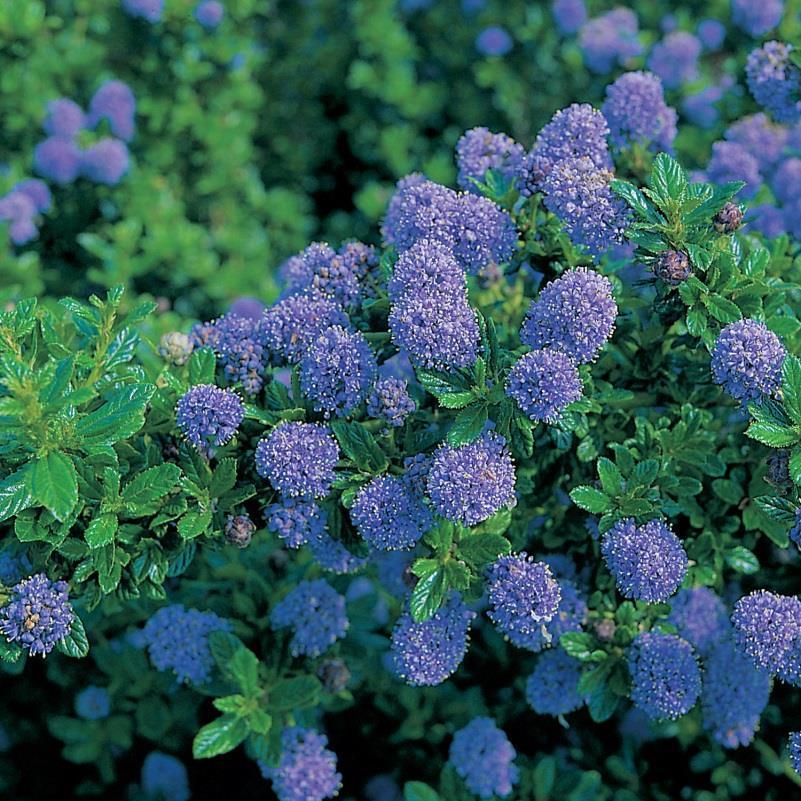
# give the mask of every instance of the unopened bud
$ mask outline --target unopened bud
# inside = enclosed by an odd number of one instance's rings
[[[252,536],[256,529],[256,526],[248,515],[236,515],[228,517],[225,527],[225,537],[227,542],[238,548],[246,548],[251,542]]]
[[[654,267],[654,273],[665,282],[672,285],[677,285],[688,278],[692,272],[688,255],[684,252],[673,250],[669,250],[660,254]]]
[[[743,220],[743,211],[736,203],[728,202],[714,217],[713,222],[715,229],[720,233],[732,233],[738,229],[742,224]]]
[[[346,686],[350,678],[351,674],[345,662],[340,659],[332,658],[324,661],[319,667],[317,671],[317,676],[323,684],[325,691],[331,694],[336,694],[342,691]]]
[[[193,345],[188,335],[180,332],[170,332],[165,334],[161,337],[158,349],[159,354],[169,363],[179,367],[186,364],[193,350]]]

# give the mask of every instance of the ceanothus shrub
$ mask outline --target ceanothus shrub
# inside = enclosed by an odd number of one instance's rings
[[[191,735],[194,757],[208,759],[239,748],[281,801],[356,798],[352,754],[369,763],[372,778],[405,783],[405,799],[548,798],[597,780],[601,739],[661,736],[724,760],[770,754],[771,772],[799,761],[798,731],[785,697],[801,684],[801,603],[795,593],[801,466],[800,270],[795,242],[743,230],[742,176],[757,190],[785,153],[749,155],[775,125],[766,118],[728,132],[697,181],[670,154],[676,117],[656,76],[637,70],[611,84],[603,110],[577,103],[556,113],[527,146],[481,126],[467,131],[455,150],[459,190],[417,174],[401,179],[385,210],[381,244],[314,242],[283,264],[281,297],[264,308],[252,300],[219,317],[152,338],[152,302],[130,303],[119,288],[86,303],[21,300],[0,314],[0,438],[2,546],[0,601],[0,658],[11,675],[37,655],[56,678],[74,669],[62,656],[86,658],[86,688],[48,725],[74,757],[89,753],[109,776],[135,737],[151,740],[136,793],[188,795],[182,764],[151,746]],[[134,135],[136,102],[117,85],[96,95],[87,114],[65,100],[51,106],[45,129],[64,152],[40,146],[38,162],[66,185],[79,129],[108,127],[119,150]],[[585,61],[598,74],[640,55],[636,16],[619,9],[577,25]],[[768,112],[787,123],[795,62],[766,77],[762,54],[749,60],[751,89]],[[693,79],[698,53],[694,43],[670,76],[671,52],[688,39],[672,36],[649,59],[669,88]],[[141,24],[164,25],[160,4],[125,3]],[[229,21],[206,7],[193,24],[222,31]],[[96,179],[112,178],[113,159],[100,155]],[[558,6],[565,33],[581,9]],[[30,210],[9,215],[13,225],[38,219]],[[787,185],[774,181],[787,208],[794,202]],[[488,59],[506,49],[483,43]]]

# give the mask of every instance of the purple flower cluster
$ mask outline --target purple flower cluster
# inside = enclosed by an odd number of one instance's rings
[[[796,771],[801,774],[801,731],[796,732],[791,732],[788,741],[788,749],[791,763]]]
[[[515,505],[515,473],[512,458],[504,438],[493,432],[487,432],[473,442],[456,448],[442,443],[434,455],[426,482],[427,492],[437,513],[449,520],[471,526],[486,520],[502,508]]]
[[[358,274],[351,259],[346,260],[325,243],[316,242],[311,244],[299,254],[290,258],[281,268],[281,275],[286,283],[288,295],[309,294],[327,298],[346,310],[354,308],[360,300],[361,290]]]
[[[8,230],[11,241],[19,247],[38,237],[37,219],[39,215],[45,213],[51,208],[52,200],[50,191],[45,183],[37,179],[28,179],[18,183],[4,196],[0,200],[0,221],[5,221],[9,223]]]
[[[550,121],[540,130],[533,148],[527,156],[522,167],[520,192],[527,196],[541,190],[543,182],[557,164],[580,159],[589,158],[598,171],[612,171],[613,165],[607,143],[609,128],[603,114],[588,104],[573,104],[556,112]]]
[[[304,655],[315,658],[324,652],[339,639],[345,636],[349,625],[345,605],[345,598],[337,593],[326,581],[319,579],[314,581],[303,581],[293,588],[273,609],[270,616],[271,623],[275,629],[292,628],[292,636],[289,648],[294,656]]]
[[[797,597],[780,595],[764,590],[757,590],[737,601],[731,619],[734,629],[736,646],[750,658],[757,667],[778,675],[781,679],[793,683],[797,681],[801,672],[801,602]]]
[[[535,712],[542,715],[564,715],[579,709],[584,703],[584,698],[579,694],[577,686],[582,673],[582,666],[580,662],[560,649],[551,649],[540,655],[533,671],[526,682],[526,699]]]
[[[702,20],[698,25],[697,30],[697,35],[704,48],[709,51],[715,51],[719,49],[725,40],[726,32],[726,25],[719,20],[710,18]]]
[[[517,233],[511,217],[488,198],[468,193],[457,193],[448,188],[424,179],[419,182],[415,176],[408,176],[411,180],[399,183],[398,190],[389,207],[383,229],[386,240],[402,252],[423,240],[432,240],[445,245],[463,269],[472,274],[477,274],[489,264],[506,262],[513,253],[517,239]]]
[[[641,54],[642,46],[638,40],[639,28],[636,14],[628,8],[617,7],[598,17],[591,19],[582,26],[579,37],[579,42],[583,55],[585,64],[589,70],[598,74],[607,74],[617,66],[625,66],[629,60]]]
[[[786,128],[773,122],[763,113],[758,113],[740,118],[727,129],[724,135],[727,140],[741,145],[750,155],[756,159],[761,173],[769,175],[779,162],[781,158],[788,141],[788,132]]]
[[[209,346],[214,350],[228,383],[241,386],[246,395],[254,396],[262,389],[264,373],[269,356],[267,346],[265,322],[259,318],[240,316],[230,312],[217,320],[195,326],[191,333],[193,347]]]
[[[218,448],[229,442],[235,435],[244,417],[244,404],[234,391],[206,384],[202,384],[193,387],[180,398],[176,407],[176,421],[179,428],[193,446],[208,458],[212,457]]]
[[[122,7],[128,15],[134,18],[140,18],[151,23],[155,23],[160,22],[163,11],[164,5],[164,0],[122,0]]]
[[[412,548],[431,527],[433,520],[421,497],[409,481],[395,476],[383,475],[374,478],[359,491],[350,510],[350,517],[360,535],[369,545],[379,550],[402,550]]]
[[[487,570],[487,591],[489,606],[488,617],[503,634],[528,635],[539,630],[555,616],[561,599],[561,589],[546,563],[536,561],[525,553],[499,557]]]
[[[416,404],[409,394],[406,380],[394,377],[389,377],[377,380],[367,400],[367,412],[370,417],[385,421],[388,426],[395,428],[403,425],[407,416],[416,410]]]
[[[711,368],[715,380],[731,397],[744,403],[775,394],[781,383],[781,372],[786,352],[778,337],[762,323],[748,318],[725,326],[718,337],[712,353]]]
[[[210,680],[214,663],[208,640],[210,633],[217,631],[228,631],[232,628],[230,622],[209,611],[202,612],[196,609],[187,609],[182,605],[170,605],[155,612],[147,622],[142,632],[144,643],[148,650],[150,661],[157,670],[173,670],[179,682],[190,682],[197,685],[203,684]]]
[[[691,643],[702,656],[706,655],[720,640],[727,636],[730,630],[729,617],[725,604],[713,591],[706,587],[694,587],[680,590],[671,601],[671,612],[667,621],[675,626],[679,636]]]
[[[638,527],[633,519],[629,518],[617,522],[601,539],[601,553],[608,568],[614,577],[619,591],[624,597],[653,603],[664,601],[676,592],[687,571],[688,559],[680,540],[666,524],[656,519]]]
[[[704,659],[704,674],[701,704],[704,727],[718,743],[727,748],[735,748],[750,744],[758,726],[760,717],[769,699],[771,688],[770,674],[757,669],[749,659],[737,650],[731,640],[727,638],[718,643]]]
[[[10,642],[16,642],[33,656],[38,655],[46,656],[62,640],[70,634],[75,615],[68,597],[68,584],[63,581],[52,582],[44,573],[39,573],[20,581],[12,588],[10,600],[0,610],[0,633]]]
[[[670,89],[678,89],[681,85],[694,81],[698,76],[698,59],[701,55],[702,45],[696,36],[686,32],[678,31],[670,33],[660,42],[654,46],[648,60],[648,67],[661,79],[664,86]]]
[[[327,298],[315,295],[292,295],[280,301],[265,311],[261,326],[263,340],[270,353],[277,362],[285,364],[296,364],[308,348],[328,328],[335,325],[346,327],[349,323],[347,315],[335,302]]]
[[[300,385],[303,393],[312,403],[316,411],[323,411],[327,417],[333,414],[340,417],[345,416],[365,400],[377,376],[377,361],[364,335],[358,331],[351,331],[336,325],[328,328],[311,344],[301,358],[299,365]]]
[[[670,151],[676,135],[677,114],[675,110],[666,105],[661,80],[652,73],[642,71],[626,72],[606,88],[606,98],[601,110],[608,124],[612,143],[619,148],[626,148],[636,144],[658,151]]]
[[[468,366],[474,363],[477,356],[480,337],[476,315],[469,304],[465,277],[445,246],[433,240],[420,240],[398,262],[400,269],[397,278],[393,276],[390,290],[394,299],[389,316],[388,323],[395,344],[408,355],[413,365],[427,369],[450,370]],[[417,285],[414,277],[416,272],[421,280]]]
[[[303,545],[319,538],[326,530],[326,524],[319,506],[313,501],[291,498],[270,505],[263,511],[268,530],[276,534],[285,544],[289,549],[298,549]]]
[[[521,409],[531,420],[552,423],[558,421],[562,413],[567,406],[580,398],[582,394],[582,383],[575,363],[568,355],[556,350],[545,349],[532,351],[523,356],[514,364],[507,379],[506,394],[513,398]]]
[[[84,688],[76,695],[74,703],[75,711],[78,717],[88,720],[99,720],[107,718],[110,713],[111,702],[109,694],[106,688],[94,685],[89,685]]]
[[[648,632],[637,635],[628,651],[628,666],[632,681],[631,700],[652,720],[676,719],[687,713],[695,704],[701,692],[701,672],[698,661],[690,644],[675,635]]]
[[[584,0],[553,0],[552,5],[552,11],[555,23],[559,31],[565,35],[570,35],[574,34],[584,25],[587,20],[587,12]]]
[[[490,717],[477,717],[455,733],[449,751],[449,761],[462,779],[470,792],[483,799],[489,799],[495,796],[504,798],[510,794],[519,777],[519,772],[514,763],[516,752],[506,735]]]
[[[281,734],[282,753],[278,764],[275,768],[259,763],[263,776],[271,781],[273,789],[279,801],[324,801],[337,795],[341,787],[343,777],[337,770],[336,756],[328,747],[327,737],[313,730],[294,726],[285,728]]]
[[[459,594],[452,593],[438,611],[426,621],[415,622],[408,611],[403,612],[394,626],[391,639],[391,647],[394,669],[398,676],[413,686],[434,686],[440,684],[456,671],[467,652],[470,626],[476,614],[466,608]]]
[[[284,422],[271,431],[269,435],[258,443],[255,456],[257,473],[261,476],[268,479],[276,490],[288,497],[322,498],[327,495],[335,476],[334,469],[340,457],[339,447],[327,427],[313,423],[293,422]]]
[[[456,147],[456,159],[458,171],[457,183],[463,189],[474,194],[481,194],[475,182],[483,182],[488,170],[492,170],[508,181],[513,181],[519,173],[524,153],[523,147],[506,134],[490,132],[487,128],[478,127],[466,131],[459,140]]]
[[[194,14],[195,18],[201,26],[207,30],[212,31],[216,29],[222,22],[224,15],[224,6],[217,0],[203,0],[195,7]]]
[[[746,65],[746,75],[748,87],[756,102],[766,109],[779,122],[792,124],[801,119],[801,71],[789,58],[793,46],[771,40],[749,54]]]
[[[753,37],[759,38],[780,24],[784,10],[784,0],[761,0],[757,3],[753,0],[731,0],[732,21],[735,25]]]
[[[740,190],[740,195],[745,198],[752,198],[759,189],[762,182],[757,159],[748,152],[745,147],[735,142],[725,141],[716,141],[712,147],[712,155],[706,170],[706,180],[721,185],[729,182],[742,181],[746,184]]]
[[[130,88],[123,81],[111,80],[101,85],[92,97],[87,115],[72,99],[60,98],[49,103],[43,127],[49,137],[37,145],[34,151],[34,167],[41,176],[60,185],[68,185],[81,176],[95,183],[112,186],[117,184],[128,171],[130,164],[127,142],[134,138],[136,101]],[[113,137],[102,137],[82,151],[75,139],[81,131],[96,129],[104,120],[108,125]]]
[[[510,35],[505,28],[498,26],[491,26],[482,30],[476,38],[476,47],[479,53],[488,56],[502,56],[507,54],[513,48],[513,41]]]
[[[549,283],[531,303],[520,332],[521,343],[536,349],[547,348],[563,352],[580,364],[592,361],[612,334],[618,309],[612,294],[611,284],[607,278],[585,268],[576,268],[566,272],[559,278]]]
[[[141,785],[146,797],[154,799],[163,798],[172,801],[189,801],[191,795],[187,771],[183,763],[173,756],[157,751],[153,751],[146,756],[143,763],[141,773]]]

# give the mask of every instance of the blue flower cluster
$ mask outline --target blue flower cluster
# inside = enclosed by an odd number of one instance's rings
[[[244,406],[237,394],[233,391],[206,384],[201,384],[193,387],[180,398],[176,407],[176,421],[179,428],[193,446],[208,458],[212,457],[218,448],[229,442],[235,435],[244,417]]]
[[[475,182],[483,182],[489,169],[512,184],[519,174],[525,149],[505,133],[492,133],[486,128],[478,127],[466,131],[459,140],[456,147],[456,159],[458,171],[457,182],[461,188],[474,194],[481,194]]]
[[[208,31],[213,31],[221,24],[225,13],[222,3],[217,0],[201,0],[195,8],[194,15],[199,24]]]
[[[202,612],[198,609],[186,608],[179,603],[158,609],[149,619],[142,630],[144,644],[147,648],[151,663],[159,670],[170,670],[174,672],[179,682],[189,682],[196,685],[204,684],[211,679],[214,661],[208,642],[209,635],[216,631],[230,631],[231,623],[210,611]]]
[[[457,447],[441,444],[435,453],[428,473],[426,485],[428,495],[437,513],[449,520],[471,526],[486,520],[502,508],[511,508],[515,503],[515,472],[511,454],[503,437],[493,432],[486,432],[473,442]]]
[[[300,385],[304,394],[312,403],[316,411],[323,411],[326,417],[333,415],[344,417],[365,400],[377,376],[377,361],[362,332],[348,330],[336,325],[328,328],[312,343],[301,358],[299,365]]]
[[[519,777],[519,772],[514,763],[516,752],[506,735],[490,717],[477,717],[455,733],[449,751],[449,761],[464,781],[470,792],[483,799],[489,799],[495,796],[504,798],[510,794]]]
[[[280,424],[258,443],[255,456],[257,473],[261,476],[268,479],[274,488],[286,497],[325,498],[335,477],[334,470],[340,456],[339,447],[326,426],[312,423],[286,422]]]
[[[577,686],[582,673],[582,664],[559,648],[549,650],[539,656],[534,670],[528,678],[526,684],[526,699],[534,711],[539,714],[556,716],[568,714],[582,707],[585,701],[578,691]]]
[[[584,0],[553,0],[552,5],[552,11],[555,23],[562,34],[568,35],[575,34],[584,24],[587,20],[587,11]]]
[[[276,767],[269,767],[264,763],[260,763],[262,774],[271,781],[273,789],[279,801],[324,801],[337,795],[341,787],[342,777],[337,770],[336,755],[327,747],[328,742],[325,736],[313,730],[293,726],[285,728],[281,734],[281,757]]]
[[[728,394],[744,404],[776,393],[781,383],[781,372],[786,352],[778,337],[762,323],[751,319],[745,319],[725,326],[718,337],[712,353],[711,367],[716,383],[721,384]]]
[[[367,400],[367,412],[370,417],[385,421],[388,426],[395,428],[402,426],[409,414],[415,412],[417,407],[415,402],[410,396],[408,390],[408,381],[392,376],[379,379],[375,384]]]
[[[705,656],[730,630],[729,615],[724,603],[713,591],[706,587],[695,587],[680,590],[671,600],[671,612],[667,621],[675,626],[678,634],[693,645],[700,655]]]
[[[126,13],[135,18],[139,18],[154,24],[160,21],[163,12],[164,4],[164,0],[122,0],[122,6]]]
[[[780,122],[792,124],[801,119],[801,69],[789,60],[792,46],[776,41],[769,41],[749,54],[746,66],[746,74],[748,87],[756,102],[770,112],[774,119]]]
[[[148,799],[168,799],[172,801],[189,801],[191,795],[187,771],[183,763],[175,757],[158,751],[153,751],[146,756],[143,763],[141,773],[141,786]]]
[[[0,221],[7,221],[9,236],[13,244],[20,246],[25,244],[36,238],[39,234],[37,223],[41,215],[50,210],[52,203],[52,197],[49,189],[45,183],[37,179],[27,179],[18,183],[4,196],[0,200]]]
[[[777,675],[784,681],[796,683],[801,675],[801,602],[797,597],[780,595],[764,590],[757,590],[738,600],[734,607],[731,619],[734,629],[736,646],[759,668]]]
[[[674,31],[665,36],[663,40],[654,46],[648,60],[648,67],[659,77],[666,88],[675,90],[684,84],[690,83],[698,78],[698,59],[701,55],[702,45],[697,37],[689,33],[681,31]]]
[[[487,595],[490,608],[487,614],[500,632],[509,635],[516,634],[525,636],[537,631],[555,616],[561,599],[561,590],[548,565],[522,553],[499,557],[487,570]]]
[[[49,103],[43,127],[49,137],[36,146],[34,153],[34,167],[42,177],[60,185],[70,185],[80,176],[99,184],[116,185],[129,170],[130,162],[127,144],[135,134],[136,100],[130,88],[120,80],[109,80],[100,86],[91,99],[88,114],[70,99],[60,98]],[[85,149],[80,148],[77,139],[82,130],[96,130],[103,123],[107,124],[112,136],[97,139]]]
[[[370,545],[379,550],[402,550],[412,548],[431,527],[433,519],[420,494],[416,492],[413,484],[404,478],[383,474],[374,478],[359,491],[350,510],[350,517],[361,537]]]
[[[631,700],[652,720],[675,719],[687,713],[695,704],[701,692],[701,670],[691,645],[676,635],[647,632],[638,635],[628,649],[628,666],[632,681]]]
[[[784,0],[762,0],[758,2],[751,0],[732,0],[731,7],[733,23],[751,36],[757,38],[761,37],[777,26],[781,21],[784,9]]]
[[[70,634],[75,616],[68,595],[68,584],[63,581],[52,581],[42,572],[19,581],[12,589],[10,599],[0,610],[0,632],[10,642],[19,644],[33,656],[39,655],[46,656],[61,641]]]
[[[629,518],[617,522],[603,537],[601,543],[601,553],[608,568],[614,577],[619,591],[624,597],[653,603],[664,601],[676,592],[687,571],[688,559],[680,540],[666,524],[656,519],[638,527],[633,519]]]
[[[193,347],[207,346],[213,349],[222,367],[227,382],[240,386],[247,396],[254,396],[262,389],[264,372],[269,358],[267,345],[265,321],[259,317],[245,317],[230,312],[217,320],[195,326],[191,333],[191,343]]]
[[[74,701],[75,711],[78,716],[86,720],[99,720],[107,718],[110,713],[111,701],[107,688],[89,684],[81,690],[76,696]]]
[[[391,639],[391,649],[394,668],[398,676],[413,686],[434,686],[440,684],[455,672],[463,660],[468,648],[470,625],[476,614],[467,608],[459,595],[453,592],[441,607],[426,621],[414,622],[409,611],[403,612],[394,626]]]
[[[566,407],[581,397],[583,388],[576,364],[568,355],[557,350],[544,349],[531,351],[520,358],[509,372],[506,388],[507,395],[514,399],[520,408],[531,420],[552,423],[558,421]]]
[[[642,47],[638,40],[639,26],[635,12],[627,8],[618,7],[586,22],[580,29],[579,42],[583,55],[585,64],[590,71],[600,74],[607,74],[616,66],[625,66],[629,61],[642,53]]]
[[[520,339],[522,343],[536,349],[549,348],[565,353],[580,365],[594,360],[603,346],[612,334],[618,309],[612,294],[611,284],[606,277],[585,268],[576,268],[566,272],[559,278],[549,283],[531,303],[520,331]]]
[[[641,71],[626,72],[606,88],[606,98],[601,109],[609,127],[609,136],[614,146],[624,149],[637,145],[657,151],[670,151],[677,132],[677,113],[665,103],[661,79],[652,73]]]
[[[273,609],[269,618],[275,629],[291,628],[292,632],[290,647],[293,656],[303,655],[314,658],[325,652],[338,639],[344,636],[349,626],[345,605],[345,598],[337,593],[325,580],[320,579],[313,581],[304,581],[297,584]]]

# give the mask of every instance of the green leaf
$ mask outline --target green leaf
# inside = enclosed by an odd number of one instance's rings
[[[596,646],[596,640],[594,636],[585,632],[567,632],[560,637],[559,644],[565,651],[569,655],[583,662],[590,661]]]
[[[78,420],[75,429],[76,435],[84,446],[114,443],[129,438],[139,431],[144,424],[145,410],[155,391],[155,386],[151,384],[122,385],[107,396],[106,401],[101,407]]]
[[[472,442],[481,434],[488,420],[488,411],[485,403],[475,403],[460,411],[447,433],[447,441],[451,446],[456,447]]]
[[[713,292],[708,294],[702,294],[701,299],[711,316],[723,323],[731,323],[741,319],[742,315],[739,308],[731,301],[718,294]]]
[[[465,407],[472,403],[475,399],[475,394],[471,391],[458,391],[456,392],[448,392],[443,394],[438,397],[439,403],[443,407],[451,409],[460,409]]]
[[[796,507],[787,499],[773,496],[761,496],[754,498],[754,502],[761,512],[773,521],[786,524],[794,522],[795,518]]]
[[[385,470],[388,464],[387,458],[370,431],[365,428],[361,423],[336,420],[329,425],[337,439],[342,450],[349,459],[354,462],[359,469],[372,474],[376,474]]]
[[[209,493],[211,497],[219,497],[235,486],[237,474],[237,460],[234,458],[226,458],[221,460],[215,469],[209,487]]]
[[[748,436],[766,445],[779,448],[793,445],[798,442],[801,438],[795,429],[771,423],[752,422],[746,432]]]
[[[74,464],[69,456],[59,451],[53,451],[48,454],[33,461],[30,473],[30,489],[35,499],[49,510],[57,520],[62,521],[66,519],[77,503],[78,499],[77,475]]]
[[[58,650],[68,656],[75,658],[82,658],[87,656],[89,652],[89,644],[83,623],[80,617],[76,614],[71,625],[69,634],[56,644]]]
[[[107,545],[112,542],[117,531],[118,527],[118,519],[115,514],[107,513],[94,518],[87,527],[84,533],[84,538],[87,544],[92,548],[98,548]]]
[[[546,756],[539,761],[533,771],[532,775],[534,787],[534,795],[535,801],[545,801],[550,798],[555,784],[557,767],[556,760],[553,756]]]
[[[756,556],[749,550],[742,546],[733,546],[725,555],[725,562],[731,567],[738,572],[746,574],[752,574],[758,571],[760,565]]]
[[[707,330],[708,319],[706,313],[700,308],[696,307],[691,309],[687,312],[686,321],[688,332],[695,337],[699,337]]]
[[[5,520],[32,506],[35,502],[30,487],[29,464],[6,477],[0,484],[0,522]]]
[[[588,709],[591,717],[594,722],[599,723],[606,721],[614,714],[619,702],[619,697],[612,690],[607,683],[603,683],[593,692],[590,695],[587,702]]]
[[[313,707],[318,703],[322,690],[322,686],[319,680],[313,675],[303,675],[280,680],[269,690],[268,703],[270,709],[279,712],[283,712]]]
[[[617,466],[609,459],[605,457],[600,457],[597,463],[597,470],[604,492],[610,496],[615,496],[621,494],[623,490],[623,478]]]
[[[457,554],[461,559],[477,568],[480,568],[496,560],[500,556],[511,552],[511,544],[502,534],[488,533],[482,533],[462,537],[458,545]]]
[[[219,669],[228,677],[233,678],[228,666],[234,655],[238,650],[246,648],[241,640],[235,635],[226,631],[214,631],[209,636],[208,640],[211,653]]]
[[[180,469],[176,464],[165,463],[148,469],[137,475],[134,479],[127,483],[122,492],[121,499],[125,506],[133,507],[151,504],[168,494],[175,486],[181,475]]]
[[[797,447],[791,451],[789,461],[789,473],[792,480],[797,485],[801,486],[801,448]]]
[[[189,382],[193,386],[199,384],[213,384],[214,382],[216,367],[216,357],[212,349],[208,347],[203,347],[194,350],[188,361],[187,366]]]
[[[425,578],[419,579],[410,596],[410,610],[412,619],[416,622],[422,622],[429,619],[438,610],[442,603],[446,592],[448,588],[443,570],[439,569]]]
[[[582,509],[593,514],[602,514],[611,508],[611,502],[608,496],[601,491],[587,485],[574,488],[569,494],[574,503]]]
[[[610,182],[611,189],[628,203],[628,204],[639,216],[652,222],[661,222],[659,217],[642,192],[632,184],[627,181],[619,179],[615,179]]]
[[[403,795],[404,801],[441,801],[440,797],[436,791],[427,784],[417,781],[412,781],[405,783],[403,790]]]
[[[235,748],[244,741],[248,734],[248,727],[246,722],[243,718],[230,714],[225,714],[200,729],[193,740],[193,755],[196,759],[209,758],[229,752]]]
[[[183,515],[179,520],[177,526],[178,532],[183,539],[188,540],[193,539],[208,530],[211,524],[212,518],[212,514],[210,510],[190,510]]]
[[[239,647],[227,664],[228,671],[238,683],[244,695],[250,697],[255,695],[259,688],[259,661],[255,654],[246,647]]]
[[[801,360],[792,355],[787,355],[784,360],[782,370],[782,397],[786,411],[795,424],[801,425]]]
[[[9,642],[2,636],[0,636],[0,660],[7,663],[12,664],[19,662],[20,658],[24,656],[25,650],[16,642]]]

